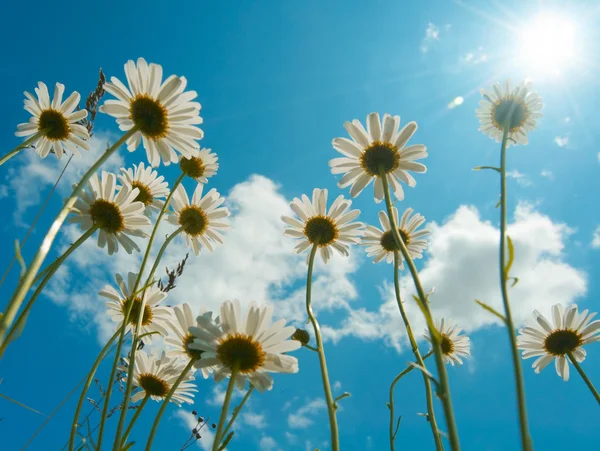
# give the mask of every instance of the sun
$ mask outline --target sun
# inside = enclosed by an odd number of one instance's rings
[[[564,73],[572,64],[575,59],[578,48],[577,29],[574,21],[565,16],[554,13],[545,13],[538,16],[523,26],[523,31],[519,40],[522,46],[520,50],[520,63],[534,75],[547,75]]]

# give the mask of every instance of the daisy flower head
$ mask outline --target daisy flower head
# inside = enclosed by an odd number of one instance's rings
[[[388,263],[394,262],[394,253],[399,251],[400,268],[403,269],[403,257],[393,235],[390,222],[388,216],[385,211],[379,211],[379,219],[383,230],[367,224],[365,231],[365,235],[362,241],[362,245],[366,246],[366,250],[368,257],[373,257],[373,263],[377,263],[384,260]],[[392,210],[394,218],[394,221],[398,228],[398,231],[412,259],[418,259],[422,258],[422,253],[427,246],[427,240],[421,239],[431,233],[426,230],[417,230],[425,221],[424,217],[417,213],[413,215],[413,208],[407,208],[398,222],[398,210],[394,206]]]
[[[321,257],[326,264],[332,255],[331,247],[344,256],[348,256],[349,244],[358,244],[363,233],[363,222],[352,222],[361,212],[357,209],[349,211],[352,201],[345,198],[340,194],[327,211],[327,202],[328,190],[315,188],[312,195],[312,201],[304,194],[301,199],[295,197],[289,205],[299,219],[285,216],[280,217],[289,227],[284,231],[284,235],[300,239],[300,243],[293,249],[297,253],[302,253],[310,247],[315,245],[319,247]]]
[[[181,171],[198,182],[204,184],[208,183],[208,178],[209,178],[216,174],[219,167],[217,155],[210,150],[204,148],[200,150],[194,150],[190,157],[182,157],[179,164]]]
[[[80,100],[80,94],[74,91],[63,103],[64,85],[56,82],[53,100],[51,102],[48,89],[44,83],[40,82],[35,90],[37,100],[30,92],[25,92],[24,108],[33,115],[28,122],[18,125],[15,135],[19,137],[26,137],[43,132],[34,143],[36,152],[41,158],[45,158],[52,150],[60,161],[65,150],[79,155],[78,146],[89,151],[91,146],[86,142],[90,137],[88,131],[84,126],[77,123],[87,117],[87,110],[75,110]]]
[[[128,310],[131,309],[126,330],[134,330],[137,324],[137,320],[143,303],[144,307],[141,326],[141,334],[157,332],[164,337],[168,336],[173,320],[171,307],[159,305],[168,296],[154,284],[144,289],[142,285],[138,285],[137,293],[133,292],[138,275],[137,273],[129,272],[126,280],[119,274],[115,274],[117,289],[110,285],[106,285],[98,294],[103,297],[109,299],[106,303],[109,315],[113,321],[121,325]],[[146,339],[150,341],[154,335],[148,335]]]
[[[577,305],[570,305],[566,310],[559,304],[552,306],[552,316],[553,324],[536,310],[532,313],[536,322],[527,325],[518,331],[517,346],[523,351],[522,356],[525,359],[533,357],[537,357],[532,366],[536,373],[540,372],[554,359],[557,373],[564,381],[568,381],[569,375],[568,354],[571,353],[576,362],[582,362],[587,355],[582,346],[600,340],[600,320],[592,321],[596,313],[590,313],[586,310],[579,312]]]
[[[157,171],[150,166],[146,167],[143,162],[138,165],[133,164],[133,168],[121,168],[121,175],[119,175],[119,179],[123,185],[127,185],[132,189],[137,188],[139,192],[135,200],[143,203],[146,208],[146,213],[149,213],[152,209],[159,210],[163,207],[163,200],[169,193],[168,183],[164,181],[164,177],[158,175]]]
[[[108,245],[108,255],[117,252],[120,243],[130,255],[133,250],[140,251],[138,246],[129,236],[144,237],[148,236],[144,229],[151,225],[150,220],[144,214],[144,204],[135,200],[139,194],[139,190],[126,185],[120,187],[116,185],[117,178],[115,174],[103,171],[101,179],[96,172],[88,181],[86,190],[81,193],[72,210],[76,215],[70,218],[71,222],[79,223],[82,228],[86,230],[94,226],[99,228],[98,245],[101,249]]]
[[[203,351],[191,349],[187,346],[193,342],[194,336],[188,331],[192,327],[198,327],[198,323],[189,304],[185,303],[173,307],[173,312],[175,316],[175,320],[170,322],[171,332],[165,339],[165,344],[170,348],[167,352],[167,356],[181,358],[187,363],[190,359],[198,360],[202,357]],[[200,316],[209,322],[213,322],[212,312],[201,311]],[[211,367],[202,367],[201,371],[205,380],[214,369]],[[215,317],[214,324],[219,325],[219,318]]]
[[[128,151],[136,151],[141,141],[146,151],[148,160],[152,166],[159,166],[161,159],[165,165],[179,161],[175,150],[185,156],[191,156],[193,151],[200,148],[196,141],[203,138],[203,131],[195,125],[203,123],[200,113],[201,104],[191,101],[197,97],[196,91],[185,91],[187,78],[171,75],[163,81],[163,71],[160,65],[146,62],[143,58],[139,58],[136,63],[130,59],[125,65],[125,71],[128,87],[115,77],[104,85],[105,90],[115,96],[117,100],[106,100],[99,110],[115,117],[121,131],[129,131],[136,126],[136,132],[127,141]]]
[[[523,81],[516,88],[509,78],[503,84],[496,82],[489,90],[481,89],[481,95],[485,98],[480,101],[480,108],[476,110],[476,115],[480,121],[480,126],[479,130],[486,134],[496,141],[501,143],[505,126],[509,128],[507,146],[528,143],[528,133],[534,130],[536,126],[536,120],[542,117],[541,110],[543,105],[542,99],[537,93],[531,92],[531,83]]]
[[[214,188],[203,196],[203,184],[197,184],[190,203],[185,187],[178,185],[172,198],[173,211],[168,217],[168,222],[181,227],[188,247],[192,247],[194,253],[198,255],[203,245],[212,252],[214,243],[223,243],[223,235],[219,232],[230,227],[226,219],[230,214],[228,209],[221,206],[225,200]]]
[[[426,166],[415,161],[427,157],[426,146],[419,144],[405,146],[418,128],[416,122],[410,122],[399,130],[400,122],[400,116],[392,116],[386,113],[381,121],[378,113],[372,113],[367,116],[367,131],[357,119],[343,124],[352,139],[342,138],[335,138],[332,143],[333,147],[345,157],[330,160],[331,174],[344,174],[337,184],[341,188],[351,186],[350,195],[355,197],[374,180],[375,202],[380,203],[384,197],[383,173],[387,179],[389,185],[397,199],[403,200],[404,194],[401,181],[411,187],[416,186],[416,182],[409,171],[417,173],[426,173]]]
[[[232,370],[236,370],[235,381],[239,389],[243,389],[247,380],[261,392],[272,389],[273,380],[269,372],[288,373],[295,373],[299,370],[297,358],[285,354],[302,346],[298,341],[289,339],[296,329],[292,326],[285,326],[286,322],[282,319],[272,323],[272,306],[257,306],[254,302],[250,305],[246,314],[242,316],[239,301],[225,301],[221,307],[219,324],[202,315],[197,318],[198,326],[190,327],[189,332],[195,337],[189,348],[194,350],[203,351],[202,358],[195,363],[196,368],[215,366],[214,376],[216,383],[232,375]]]
[[[141,400],[146,396],[150,396],[151,399],[160,402],[165,398],[178,378],[185,369],[186,365],[177,359],[172,359],[166,356],[164,352],[159,356],[152,354],[148,354],[141,350],[136,353],[133,368],[133,374],[134,386],[142,389],[132,396],[131,401],[135,403]],[[179,406],[183,403],[192,404],[194,395],[198,390],[193,382],[194,376],[192,371],[188,371],[188,373],[177,387],[170,400],[172,402]],[[127,365],[125,371],[130,371],[129,359],[124,358]]]
[[[462,358],[470,357],[470,338],[464,335],[460,335],[462,331],[462,328],[460,328],[450,320],[446,320],[442,319],[440,322],[436,321],[435,326],[441,337],[441,348],[444,362],[449,363],[454,366],[455,363],[462,366],[463,362]],[[425,339],[431,342],[431,340],[428,329],[425,332]]]

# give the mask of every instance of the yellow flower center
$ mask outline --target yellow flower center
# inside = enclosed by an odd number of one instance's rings
[[[522,99],[509,97],[509,98],[502,99],[493,105],[491,115],[494,126],[501,130],[503,130],[507,124],[511,132],[514,132],[524,125],[529,115],[526,105]]]
[[[452,354],[454,351],[454,343],[447,336],[442,334],[441,337],[442,338],[441,345],[441,349],[443,354],[446,355]]]
[[[98,226],[102,230],[108,233],[115,234],[124,230],[124,218],[120,211],[119,207],[113,203],[102,199],[98,199],[91,205],[89,213],[94,224]]]
[[[179,218],[179,223],[183,228],[185,233],[193,237],[201,235],[204,233],[208,225],[208,219],[205,212],[201,208],[192,205],[184,208],[180,211]]]
[[[245,374],[254,372],[264,364],[266,355],[262,348],[261,344],[248,335],[244,334],[236,333],[221,339],[216,351],[217,357],[223,364],[229,368],[237,367],[240,373]]]
[[[59,111],[52,109],[48,109],[41,112],[38,123],[38,130],[47,130],[45,136],[52,141],[61,141],[67,139],[69,136],[71,131],[69,123],[66,117]]]
[[[133,301],[133,306],[132,304],[128,320],[128,323],[134,326],[138,325],[137,324],[137,320],[139,316],[142,302],[140,298],[136,297]],[[153,313],[151,307],[145,304],[144,309],[142,320],[142,326],[147,326],[151,324],[153,317]],[[125,317],[131,303],[131,300],[122,301],[121,307],[121,311]]]
[[[379,176],[382,169],[386,174],[394,171],[399,166],[400,158],[397,147],[388,142],[374,141],[369,147],[365,149],[360,158],[360,164],[363,170],[368,174],[372,176]]]
[[[380,239],[380,244],[386,251],[391,252],[400,251],[400,249],[397,245],[391,230],[384,232]],[[407,247],[410,242],[410,236],[403,230],[399,228],[398,231],[402,240]]]
[[[574,330],[568,329],[560,329],[552,332],[545,338],[543,346],[548,353],[554,356],[562,356],[573,351],[577,348],[582,345],[583,340],[580,334]]]
[[[167,395],[171,388],[169,384],[164,380],[152,374],[146,373],[138,376],[138,383],[141,388],[149,395],[163,398]]]
[[[189,348],[188,345],[194,342],[194,337],[193,335],[188,333],[189,334],[185,335],[182,341],[182,345],[185,350],[185,351],[189,358],[197,360],[200,359],[204,351],[192,349]]]
[[[204,175],[205,167],[202,160],[196,157],[189,158],[182,157],[180,161],[180,168],[183,173],[190,177],[195,179]]]
[[[145,136],[155,140],[166,136],[168,129],[168,113],[164,106],[157,100],[151,98],[145,94],[138,94],[131,103],[130,108],[130,117],[134,124],[141,132]]]
[[[138,201],[143,203],[146,206],[150,205],[154,199],[152,195],[151,191],[148,186],[136,180],[132,182],[132,188],[138,188],[139,192],[138,196],[136,197],[134,201]]]
[[[338,228],[331,218],[319,215],[318,216],[314,216],[308,219],[304,227],[304,233],[311,244],[316,244],[322,247],[329,245],[338,238],[339,234]]]

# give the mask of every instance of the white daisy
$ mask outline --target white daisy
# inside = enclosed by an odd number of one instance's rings
[[[189,349],[188,345],[193,342],[194,337],[189,331],[190,327],[198,327],[198,323],[192,312],[191,306],[185,302],[184,304],[173,307],[176,321],[171,321],[170,324],[172,331],[165,339],[165,344],[173,348],[166,351],[169,357],[177,357],[183,359],[186,363],[191,359],[200,359],[203,353],[202,351]],[[212,367],[200,368],[204,378],[208,378],[213,369]],[[208,321],[212,321],[212,312],[207,312],[203,311],[199,314]],[[214,319],[215,324],[219,325],[219,317]]]
[[[210,150],[212,149],[204,149],[200,150],[195,150],[189,158],[183,156],[180,161],[180,169],[188,176],[195,179],[199,183],[207,184],[209,178],[216,174],[219,167],[217,155]]]
[[[82,191],[72,210],[76,215],[70,218],[70,222],[79,223],[82,228],[87,230],[93,226],[97,226],[99,230],[98,241],[98,246],[103,249],[108,243],[108,252],[110,256],[117,251],[120,243],[129,254],[134,250],[140,252],[139,246],[128,236],[147,237],[147,233],[143,229],[151,225],[150,220],[144,214],[144,204],[133,200],[139,195],[139,190],[125,185],[117,189],[116,182],[117,178],[115,174],[103,171],[101,180],[97,173],[92,176],[87,185],[87,190]]]
[[[442,319],[440,322],[436,321],[435,322],[436,329],[442,337],[441,346],[444,362],[453,365],[456,363],[462,366],[463,362],[461,357],[465,358],[470,356],[470,341],[469,337],[459,334],[462,332],[462,328],[460,328],[450,320],[446,320]],[[425,338],[431,342],[429,331],[425,330]]]
[[[315,188],[312,197],[312,202],[306,195],[302,195],[302,199],[294,198],[290,205],[291,208],[301,220],[286,216],[280,218],[291,227],[284,230],[284,235],[301,239],[300,243],[293,249],[297,253],[302,253],[315,243],[320,249],[321,257],[326,264],[332,255],[331,247],[344,256],[348,256],[349,244],[356,244],[360,242],[360,238],[363,234],[363,222],[352,222],[361,212],[357,209],[348,211],[353,201],[345,199],[342,195],[338,196],[327,212],[327,202],[328,190]]]
[[[418,128],[416,122],[409,122],[399,131],[400,116],[392,116],[386,113],[381,123],[379,113],[372,113],[367,116],[367,132],[359,121],[346,122],[344,126],[353,140],[342,138],[335,138],[332,143],[333,147],[345,157],[332,159],[329,163],[332,174],[345,174],[338,182],[338,187],[343,188],[351,185],[350,194],[354,198],[375,179],[375,201],[380,202],[384,197],[383,182],[381,176],[381,170],[385,173],[390,187],[397,199],[401,200],[405,197],[400,181],[411,187],[416,186],[416,182],[409,172],[426,173],[426,166],[414,161],[427,157],[426,146],[419,144],[404,147]]]
[[[146,167],[142,161],[137,167],[134,163],[133,168],[126,169],[121,167],[121,175],[119,175],[119,179],[123,184],[139,190],[139,193],[135,200],[141,202],[145,205],[147,214],[153,209],[160,210],[163,205],[163,200],[169,193],[168,183],[164,181],[164,176],[158,176],[157,171],[153,170],[151,166]]]
[[[566,382],[569,378],[568,353],[572,353],[577,362],[582,362],[586,356],[586,352],[581,346],[600,340],[600,320],[591,321],[597,313],[588,313],[587,309],[579,313],[577,305],[570,305],[565,312],[561,304],[557,304],[552,307],[553,326],[540,312],[534,310],[533,316],[536,322],[520,329],[517,339],[518,346],[523,352],[521,356],[525,359],[533,357],[537,357],[533,364],[536,374],[543,370],[554,358],[557,373]]]
[[[182,227],[187,246],[192,248],[195,254],[198,255],[202,245],[212,252],[214,242],[222,244],[223,237],[219,230],[230,228],[226,219],[230,214],[226,207],[220,207],[225,200],[213,187],[203,198],[203,184],[197,184],[191,202],[191,204],[185,189],[182,185],[177,186],[171,204],[174,211],[168,217],[168,222]]]
[[[480,103],[480,108],[475,112],[480,121],[480,130],[498,142],[502,141],[504,127],[508,125],[510,129],[507,145],[516,144],[527,144],[528,140],[527,134],[536,128],[536,119],[541,118],[542,100],[538,94],[530,91],[531,86],[530,82],[522,82],[515,87],[510,79],[501,84],[497,81],[490,90],[481,89],[481,95],[485,98]]]
[[[167,357],[164,352],[159,356],[140,351],[136,352],[133,378],[134,386],[142,389],[131,397],[131,401],[135,403],[142,399],[149,394],[151,399],[159,402],[163,400],[167,395],[176,381],[184,370],[186,365],[177,359],[172,359]],[[177,387],[170,400],[172,402],[179,406],[183,403],[187,403],[192,404],[194,395],[198,390],[193,382],[194,376],[192,371],[188,371],[188,373]],[[129,359],[124,357],[125,362],[129,367]],[[125,371],[129,370],[126,366]]]
[[[379,211],[379,219],[383,230],[367,224],[362,244],[365,246],[368,257],[374,257],[373,262],[377,263],[385,259],[389,263],[394,262],[394,252],[400,250],[397,245],[393,236],[388,216],[385,211]],[[422,253],[427,246],[427,240],[419,239],[431,233],[426,230],[416,230],[425,222],[425,218],[418,213],[412,216],[413,208],[407,208],[398,222],[398,210],[393,206],[393,210],[394,221],[398,228],[398,231],[408,250],[409,254],[413,260],[422,258]],[[403,255],[399,252],[400,268],[403,269]]]
[[[129,271],[126,282],[120,274],[115,274],[118,290],[107,284],[98,294],[110,300],[106,304],[108,308],[108,313],[113,321],[121,325],[127,310],[132,308],[128,320],[127,330],[135,330],[143,299],[145,302],[140,334],[144,334],[152,332],[158,332],[164,337],[168,336],[173,320],[172,311],[170,307],[159,305],[168,296],[154,284],[144,290],[143,285],[139,285],[135,295],[133,291],[138,274]],[[153,335],[149,335],[143,338],[148,341],[152,341]],[[133,298],[133,306],[130,306]]]
[[[297,349],[302,345],[298,341],[288,339],[296,331],[293,326],[285,326],[285,320],[281,319],[272,324],[272,306],[257,306],[254,302],[250,305],[246,315],[242,316],[239,301],[225,301],[221,306],[220,325],[203,316],[197,318],[198,326],[190,327],[189,331],[194,337],[194,341],[188,346],[192,349],[203,351],[202,358],[195,363],[196,368],[215,366],[214,378],[217,383],[231,375],[234,367],[238,370],[235,378],[238,389],[243,389],[247,380],[261,392],[272,389],[273,379],[268,372],[295,373],[299,370],[297,358],[286,355],[286,353]]]
[[[136,126],[139,130],[127,140],[128,151],[135,151],[142,140],[148,159],[152,167],[160,165],[161,158],[165,165],[179,161],[175,150],[190,158],[194,150],[200,147],[196,141],[203,137],[203,131],[194,125],[203,123],[199,115],[201,107],[199,103],[191,101],[197,97],[196,91],[184,91],[188,81],[184,78],[172,75],[162,82],[163,73],[161,65],[147,63],[142,57],[136,63],[130,59],[125,65],[125,72],[129,88],[115,77],[111,77],[111,83],[107,82],[104,87],[108,92],[115,96],[118,100],[108,100],[100,107],[101,111],[116,118],[121,130],[127,131]]]
[[[52,150],[60,160],[66,150],[72,153],[79,154],[78,147],[89,150],[89,145],[86,141],[90,138],[87,128],[77,123],[87,117],[87,110],[75,111],[80,99],[79,93],[74,92],[63,102],[62,100],[65,86],[56,82],[53,101],[50,100],[48,87],[40,81],[35,89],[38,99],[28,92],[24,92],[26,97],[24,109],[33,114],[28,123],[19,124],[15,135],[21,137],[31,136],[45,129],[45,133],[34,142],[36,153],[44,159]]]

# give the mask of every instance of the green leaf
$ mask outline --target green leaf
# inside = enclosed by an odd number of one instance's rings
[[[132,448],[135,443],[135,441],[133,441],[128,443],[121,448],[121,451],[127,451]]]
[[[0,397],[5,399],[17,405],[33,412],[37,414],[45,417],[46,415],[26,405],[7,396],[1,393],[0,392]]]
[[[506,319],[505,317],[490,306],[476,299],[475,302],[483,308],[489,312],[493,314],[499,318],[505,323],[506,323]]]
[[[510,237],[510,236],[507,235],[507,244],[509,257],[508,255],[508,261],[505,268],[504,267],[505,278],[508,278],[509,272],[511,268],[514,261],[514,246]]]
[[[501,203],[501,200],[499,200],[497,204],[495,205],[495,209],[496,208],[500,207]]]
[[[472,169],[475,170],[481,170],[488,169],[497,171],[499,174],[501,171],[501,169],[497,167],[489,166],[479,166]]]
[[[507,279],[512,280],[513,280],[513,282],[511,286],[511,288],[515,286],[519,281],[519,278],[515,277],[511,277]]]
[[[218,451],[223,451],[227,445],[228,445],[232,438],[234,434],[234,431],[231,431],[227,436],[221,445],[218,449]]]

